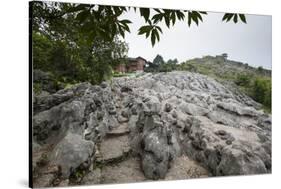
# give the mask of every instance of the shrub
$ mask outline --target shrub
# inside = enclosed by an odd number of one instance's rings
[[[235,82],[235,84],[237,84],[239,86],[249,86],[251,80],[251,76],[246,74],[241,74],[237,75]]]
[[[271,109],[271,81],[270,79],[258,78],[256,79],[255,80],[253,86],[253,97],[256,101],[261,103],[266,106],[266,107]]]
[[[37,95],[39,95],[42,91],[42,87],[40,83],[33,83],[33,92]]]

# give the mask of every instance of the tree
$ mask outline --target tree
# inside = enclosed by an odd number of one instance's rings
[[[259,66],[257,69],[259,73],[262,73],[264,69],[263,68],[262,66]]]
[[[160,41],[160,33],[162,33],[162,29],[159,25],[162,21],[169,28],[179,21],[186,21],[189,27],[194,22],[197,26],[201,22],[203,22],[203,17],[208,12],[200,11],[174,10],[153,8],[155,9],[130,7],[112,6],[82,4],[64,3],[44,2],[33,2],[33,8],[37,10],[33,11],[35,16],[42,14],[45,15],[43,19],[37,18],[33,20],[33,24],[34,28],[41,29],[46,25],[50,25],[60,19],[72,15],[76,21],[80,23],[82,29],[89,38],[93,38],[95,36],[100,36],[105,40],[112,41],[116,35],[120,35],[124,37],[126,32],[130,32],[129,24],[133,22],[127,19],[121,20],[119,16],[131,9],[132,9],[144,19],[146,25],[140,27],[138,34],[141,35],[145,35],[146,38],[150,37],[152,45],[153,47],[157,41]],[[244,14],[225,13],[221,21],[227,22],[232,21],[237,24],[239,20],[246,23],[246,18]]]
[[[170,59],[167,61],[167,64],[177,64],[178,62],[179,61],[175,58],[174,60]]]
[[[256,78],[253,85],[253,96],[254,100],[263,104],[267,107],[271,109],[271,80],[262,78]]]
[[[168,71],[176,70],[177,68],[178,60],[176,59],[171,60],[173,59],[169,59],[166,63],[166,67]]]
[[[33,47],[33,65],[35,69],[40,69],[52,73],[59,82],[73,83],[83,81],[88,81],[94,84],[99,83],[112,75],[112,67],[120,63],[124,62],[127,54],[128,48],[127,44],[119,39],[117,35],[111,40],[106,40],[99,35],[90,36],[90,33],[86,32],[78,19],[76,19],[77,13],[73,12],[63,13],[69,9],[70,4],[62,3],[52,3],[34,2],[32,7],[33,11],[32,23],[33,29],[32,41]]]
[[[165,62],[162,56],[158,54],[154,59],[153,62],[153,64],[158,65],[164,64]]]

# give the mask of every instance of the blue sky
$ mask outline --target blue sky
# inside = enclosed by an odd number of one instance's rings
[[[271,69],[272,39],[272,23],[271,16],[255,15],[246,15],[247,20],[247,24],[241,23],[234,24],[233,22],[229,23],[222,22],[223,13],[216,13],[210,12],[205,16],[203,18],[204,22],[199,24],[199,26],[193,24],[189,28],[187,22],[182,21],[177,23],[170,29],[165,26],[164,23],[161,23],[163,33],[160,37],[160,42],[153,47],[151,46],[151,42],[142,35],[137,35],[139,27],[146,24],[140,16],[132,10],[122,16],[122,18],[129,19],[133,22],[130,26],[131,33],[126,34],[125,40],[129,45],[129,49],[128,56],[133,57],[141,56],[152,61],[157,54],[161,54],[165,60],[177,58],[181,62],[189,59],[206,55],[216,55],[224,53],[228,53],[230,59],[243,62],[256,67],[261,66],[268,69]]]

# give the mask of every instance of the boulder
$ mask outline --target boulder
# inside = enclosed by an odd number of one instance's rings
[[[55,106],[48,110],[41,112],[37,114],[33,117],[33,135],[35,139],[39,142],[45,141],[50,138],[53,142],[57,142],[67,132],[65,131],[71,130],[82,135],[84,129],[80,127],[81,120],[83,120],[85,107],[86,105],[84,101],[75,100],[69,103],[63,103],[57,106]]]
[[[51,158],[51,164],[58,165],[61,169],[62,176],[67,179],[79,166],[85,162],[89,162],[95,151],[94,146],[95,146],[93,142],[82,139],[81,135],[74,134],[70,133],[68,133],[56,146],[53,151],[50,160]]]
[[[160,122],[160,118],[156,115],[146,115],[144,119],[144,128],[140,146],[142,151],[141,153],[142,161],[142,168],[146,177],[152,179],[163,179],[165,176],[172,160],[179,155],[180,151],[179,146],[176,139],[171,130],[170,130]]]

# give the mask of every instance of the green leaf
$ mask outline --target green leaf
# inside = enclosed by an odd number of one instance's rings
[[[199,11],[199,13],[207,15],[207,12],[203,11]]]
[[[198,18],[195,11],[192,11],[191,16],[192,20],[196,23],[197,26],[198,24]]]
[[[191,22],[191,12],[188,12],[188,24],[190,28]]]
[[[158,41],[159,42],[160,41],[160,37],[158,31],[155,29],[153,30]]]
[[[154,29],[151,33],[151,42],[153,47],[155,44],[156,37],[154,31],[153,33]]]
[[[150,9],[148,8],[140,8],[140,12],[141,16],[143,16],[144,17],[146,22],[148,21],[150,14]]]
[[[77,6],[71,7],[66,11],[69,13],[76,12],[82,10],[83,10],[87,7],[89,6],[84,4],[80,4]]]
[[[161,14],[161,13],[160,9],[154,9],[155,11]]]
[[[123,38],[125,38],[125,34],[123,30],[122,29],[118,31],[120,32],[120,33]]]
[[[174,10],[171,14],[171,17],[173,25],[175,24],[176,18],[176,14]]]
[[[124,30],[128,31],[129,33],[130,31],[130,30],[127,24],[124,24],[123,26]]]
[[[146,32],[148,31],[139,29],[138,35],[143,35],[141,34],[148,33]]]
[[[155,26],[157,30],[158,29],[161,33],[163,33],[162,30],[159,26]]]
[[[196,11],[194,11],[194,16],[195,14],[198,19],[199,17],[199,20],[203,21],[202,16],[200,15],[201,14]]]
[[[114,14],[116,17],[120,16],[123,12],[123,10],[119,7],[113,6]]]
[[[150,30],[146,32],[146,38],[148,38],[150,34],[151,30]]]
[[[122,29],[123,27],[126,31],[130,32],[130,30],[128,24],[133,23],[129,20],[125,20],[127,19],[119,21],[122,25]]]
[[[234,16],[233,22],[234,20],[234,23],[237,23],[238,21],[238,15],[236,13]]]
[[[227,13],[223,16],[222,21],[224,21],[229,22],[233,17],[234,16],[236,15],[231,13]]]
[[[231,15],[228,13],[224,14],[224,15],[222,19],[222,21],[225,21],[227,19],[229,19],[227,18]]]
[[[242,22],[247,23],[246,18],[244,14],[239,14],[239,16],[242,21]]]
[[[165,21],[165,22],[168,28],[170,27],[170,19],[168,15],[167,15],[164,17]]]
[[[159,14],[157,14],[152,17],[152,19],[154,24],[160,21],[162,21],[163,18],[163,14],[161,13]]]
[[[185,16],[183,15],[185,14],[180,11],[176,11],[176,14],[179,20],[183,20]]]
[[[121,25],[118,25],[118,29],[120,34],[124,39],[125,37],[125,33]]]
[[[133,23],[129,20],[126,19],[124,20],[119,21],[124,24],[128,24]]]
[[[144,26],[142,26],[139,30],[138,34],[141,35],[145,33],[146,33],[152,29],[152,26],[148,25]]]
[[[229,22],[232,18],[234,15],[235,14],[230,14],[226,21]]]

